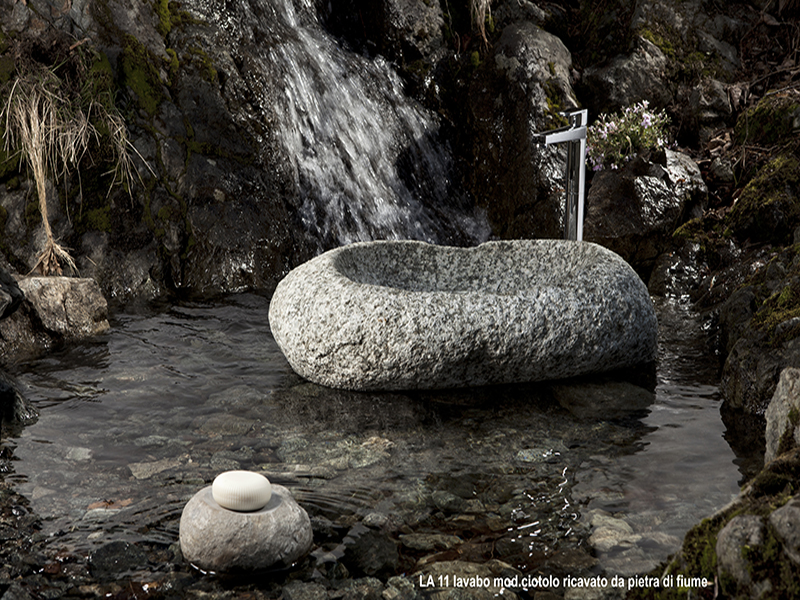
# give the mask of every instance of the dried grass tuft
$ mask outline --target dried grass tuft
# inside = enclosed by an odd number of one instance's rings
[[[126,184],[130,190],[134,168],[128,151],[133,147],[129,140],[124,121],[119,114],[92,99],[85,107],[68,92],[68,87],[57,75],[54,68],[37,65],[19,74],[11,86],[6,102],[0,115],[5,125],[4,149],[9,155],[14,151],[18,152],[31,171],[36,183],[39,207],[46,236],[45,246],[31,272],[38,270],[45,275],[61,275],[65,267],[70,273],[77,274],[77,266],[68,251],[54,237],[48,218],[47,182],[49,177],[66,179],[69,171],[77,169],[93,141],[99,143],[101,135],[94,123],[100,123],[109,132],[114,160],[112,186],[116,183]]]

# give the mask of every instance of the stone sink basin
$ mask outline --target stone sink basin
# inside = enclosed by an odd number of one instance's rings
[[[443,247],[415,241],[385,241],[358,243],[331,250],[293,269],[278,285],[271,302],[268,318],[274,338],[294,370],[314,383],[352,390],[388,390],[446,388],[557,379],[627,367],[654,361],[657,347],[657,319],[646,287],[630,266],[616,254],[593,243],[560,240],[491,241],[472,248]]]

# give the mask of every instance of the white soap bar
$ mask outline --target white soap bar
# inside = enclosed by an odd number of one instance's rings
[[[272,494],[271,485],[268,479],[259,473],[244,471],[228,471],[217,476],[212,485],[212,495],[214,499],[221,507],[238,512],[248,512],[260,510],[269,502]]]

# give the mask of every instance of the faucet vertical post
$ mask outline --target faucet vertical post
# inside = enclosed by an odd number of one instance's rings
[[[564,239],[581,241],[583,237],[584,203],[585,191],[586,118],[587,111],[583,110],[569,114],[570,127],[576,136],[567,142],[567,162],[565,176],[566,197]]]
[[[566,195],[565,206],[564,235],[565,239],[582,241],[583,237],[583,228],[585,197],[585,164],[587,123],[588,111],[584,109],[570,113],[562,113],[569,119],[569,126],[536,135],[538,141],[546,145],[567,142],[567,161],[565,173],[565,191]]]

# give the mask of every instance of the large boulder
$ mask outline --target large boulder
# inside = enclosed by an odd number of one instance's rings
[[[442,247],[416,242],[374,242],[354,244],[327,252],[291,271],[279,284],[272,299],[269,316],[273,336],[296,372],[316,383],[347,389],[400,389],[441,388],[554,379],[608,370],[653,361],[656,354],[657,324],[653,306],[643,282],[619,256],[595,244],[552,240],[524,240],[509,242],[489,242],[473,248]]]
[[[698,167],[687,155],[666,149],[649,157],[637,157],[620,170],[604,170],[595,174],[588,192],[586,202],[587,206],[584,227],[584,238],[602,245],[614,251],[640,271],[649,272],[660,254],[670,247],[673,232],[683,222],[690,218],[700,216],[707,205],[707,189]]]

